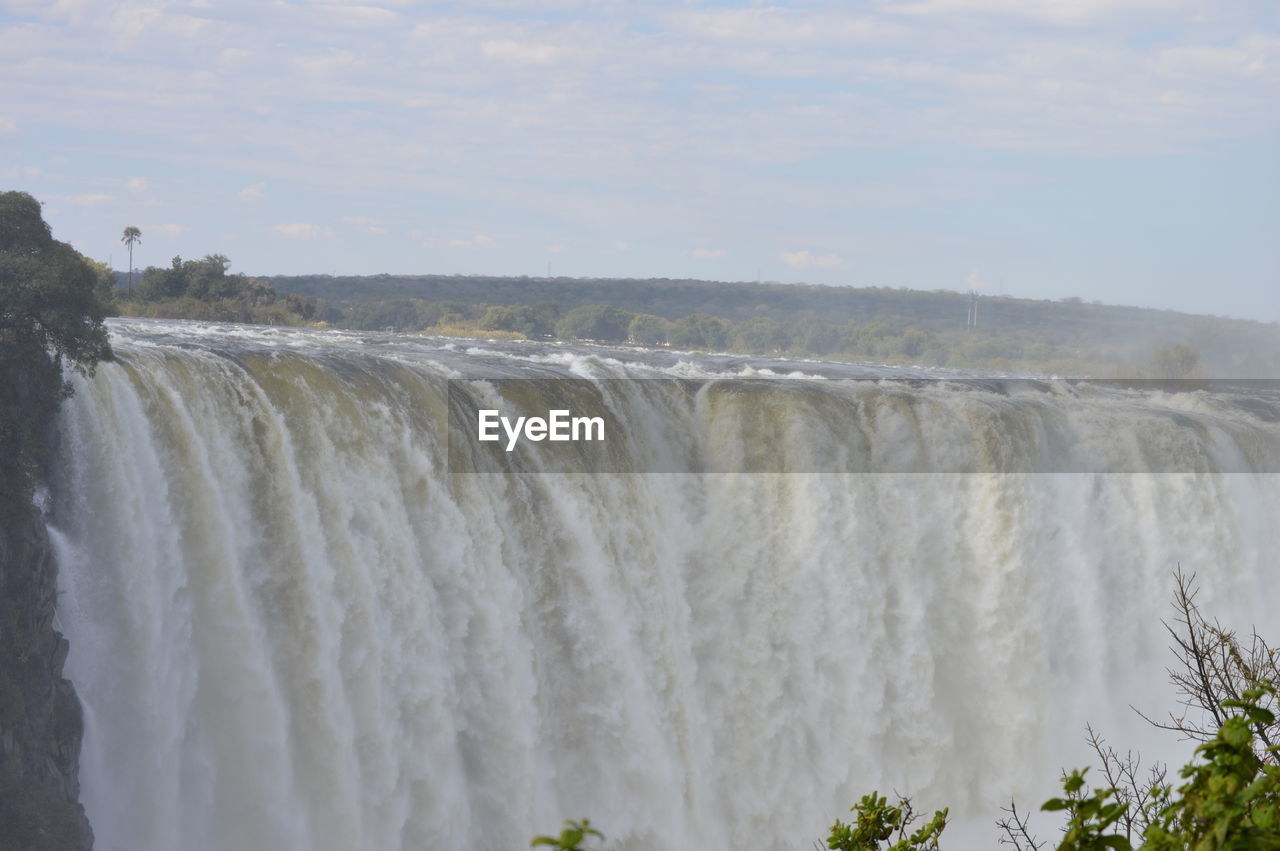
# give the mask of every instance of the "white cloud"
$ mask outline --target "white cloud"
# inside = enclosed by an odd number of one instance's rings
[[[144,235],[156,233],[167,236],[177,236],[190,230],[190,228],[184,225],[172,223],[166,223],[164,224],[153,224],[140,226],[140,230],[142,230]]]
[[[331,74],[348,71],[363,63],[354,53],[348,50],[338,49],[330,49],[327,53],[298,56],[293,59],[293,65],[301,71],[312,74]]]
[[[273,226],[269,230],[291,239],[310,240],[332,237],[332,229],[309,223],[288,223]]]
[[[386,234],[389,230],[376,220],[365,216],[354,216],[350,217],[344,217],[343,221],[353,229],[360,232],[372,234]]]
[[[130,192],[137,193],[141,193],[146,191],[148,187],[148,183],[146,179],[141,177],[133,177],[126,183],[126,187]]]
[[[248,60],[254,56],[254,52],[243,48],[235,47],[229,47],[224,49],[218,54],[219,62],[229,65],[234,65],[242,63]]]
[[[766,8],[740,9],[724,8],[678,13],[672,16],[672,24],[694,35],[739,44],[746,42],[782,44],[837,43],[846,46],[853,42],[882,38],[897,31],[892,24],[866,16],[820,14],[770,6]]]
[[[973,268],[965,277],[965,285],[968,290],[980,292],[991,292],[991,286],[982,276],[977,268]]]
[[[316,5],[317,11],[323,10],[324,18],[321,22],[335,28],[350,29],[367,29],[380,28],[399,23],[400,17],[397,12],[377,5],[356,3],[320,3]]]
[[[481,47],[482,53],[488,58],[523,65],[542,65],[551,63],[555,60],[559,52],[556,47],[546,44],[523,43],[511,40],[493,40],[482,42]]]
[[[1023,0],[907,0],[889,4],[890,11],[911,15],[929,16],[987,15],[1026,19],[1053,24],[1082,25],[1107,17],[1149,14],[1165,15],[1176,14],[1179,8],[1185,9],[1188,4],[1179,0],[1037,0],[1030,2]]]
[[[105,3],[56,1],[0,0],[0,7],[29,9],[0,28],[0,77],[8,84],[0,111],[0,145],[20,144],[0,160],[0,172],[26,161],[77,173],[48,175],[47,194],[77,175],[84,181],[63,194],[109,192],[134,204],[169,192],[168,173],[183,174],[186,203],[208,202],[199,224],[215,233],[243,225],[246,212],[279,209],[246,229],[241,241],[276,240],[279,269],[306,265],[325,234],[351,242],[350,265],[403,268],[422,261],[422,240],[465,270],[516,267],[522,251],[585,273],[630,257],[635,270],[710,270],[726,257],[814,278],[842,265],[839,250],[866,280],[899,279],[888,257],[918,264],[913,248],[866,243],[853,234],[887,208],[906,230],[929,229],[919,218],[940,195],[946,212],[1003,208],[1015,183],[1041,183],[1046,194],[1075,170],[1035,156],[1207,154],[1275,143],[1280,113],[1266,107],[1280,84],[1275,16],[1246,8],[1257,0],[1168,0],[1168,10],[1197,4],[1196,16],[1143,16],[1156,0],[875,0],[865,3],[622,4],[607,15],[566,3],[553,14],[511,13],[529,0],[457,4],[351,2],[340,4],[379,29],[340,28],[341,13],[295,2],[255,4],[252,17],[224,4],[141,0]],[[944,225],[955,237],[954,253],[935,258],[957,287],[968,265],[1001,253]],[[150,9],[135,44],[115,39],[109,17],[123,9]],[[128,157],[165,184],[138,196],[125,190],[130,175],[108,167]],[[162,20],[180,13],[208,19],[198,41],[166,37]],[[709,220],[755,244],[760,260],[694,229]],[[411,240],[362,239],[391,223],[397,237],[413,222],[403,211],[418,209],[425,232]],[[115,214],[112,202],[75,217],[103,232]],[[609,234],[627,233],[635,248],[619,256]],[[175,195],[156,216],[184,218]],[[170,138],[176,126],[200,129],[203,138]],[[1059,29],[1056,21],[1098,20],[1100,26]],[[35,128],[49,151],[21,147]],[[121,134],[92,134],[129,114]],[[766,248],[779,221],[793,234]],[[470,233],[480,225],[503,234],[497,241]],[[76,147],[83,138],[95,138],[93,157]],[[1011,148],[1031,154],[1026,160],[1004,157]],[[673,244],[681,256],[652,251]],[[900,280],[924,279],[904,269]]]
[[[789,266],[798,269],[812,268],[823,269],[830,269],[842,267],[845,263],[837,254],[827,254],[815,255],[806,250],[794,252],[784,252],[779,255],[780,259]]]
[[[111,200],[111,196],[105,194],[95,193],[87,193],[73,196],[69,199],[72,203],[82,206],[93,206]]]
[[[40,168],[29,166],[17,166],[0,169],[0,178],[6,179],[21,178],[31,178],[39,176],[42,173]]]
[[[616,251],[623,252],[628,251],[631,247],[629,243],[625,241],[619,240],[614,243],[614,247]]]
[[[1254,36],[1231,45],[1183,45],[1162,49],[1156,57],[1155,65],[1161,73],[1174,77],[1222,79],[1260,77],[1269,72],[1274,75],[1280,68],[1280,38],[1268,38]]]
[[[487,235],[483,233],[475,233],[471,238],[456,238],[448,240],[446,244],[450,247],[454,248],[475,247],[483,247],[493,245],[493,240]]]

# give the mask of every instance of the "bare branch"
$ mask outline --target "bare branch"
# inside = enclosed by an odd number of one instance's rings
[[[1001,810],[1009,815],[1000,819],[997,823],[1003,834],[999,838],[999,844],[1012,846],[1017,851],[1039,851],[1044,846],[1046,841],[1037,839],[1031,832],[1029,826],[1029,818],[1027,814],[1018,812],[1015,801],[1011,800],[1009,807]]]
[[[1171,648],[1176,660],[1175,666],[1167,669],[1171,681],[1181,696],[1180,702],[1186,711],[1179,715],[1170,714],[1167,722],[1157,720],[1135,709],[1141,717],[1158,728],[1177,732],[1186,739],[1203,742],[1211,740],[1228,715],[1221,705],[1224,701],[1240,699],[1243,692],[1257,682],[1280,685],[1280,659],[1254,629],[1246,644],[1216,620],[1211,622],[1202,614],[1196,601],[1198,593],[1195,573],[1187,574],[1179,567],[1175,573],[1174,620],[1163,623],[1172,640]],[[1270,748],[1280,741],[1280,726],[1257,723],[1255,727],[1260,757],[1275,761]],[[1276,709],[1274,699],[1268,699],[1268,708]]]

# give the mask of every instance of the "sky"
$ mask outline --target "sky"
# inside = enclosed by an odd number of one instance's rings
[[[127,267],[122,228],[140,227],[135,267],[220,252],[246,274],[471,274],[698,278],[966,290],[1031,298],[1078,298],[1280,321],[1280,4],[1271,0],[884,0],[778,3],[477,0],[473,2],[288,2],[264,0],[0,0],[0,189],[23,189],[40,199],[55,235],[91,257]]]

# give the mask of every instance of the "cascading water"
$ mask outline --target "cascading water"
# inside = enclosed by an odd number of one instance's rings
[[[897,789],[987,825],[1012,793],[1034,805],[1053,789],[1059,766],[1084,764],[1083,724],[1144,744],[1127,704],[1159,712],[1174,705],[1162,684],[1171,575],[1177,563],[1201,575],[1204,607],[1234,626],[1275,625],[1280,522],[1280,433],[1274,400],[1235,404],[1207,393],[1091,392],[1049,383],[1019,390],[841,383],[832,377],[894,374],[810,364],[801,405],[780,379],[739,395],[724,374],[760,376],[759,363],[533,345],[471,348],[426,339],[132,322],[113,325],[119,361],[82,380],[64,411],[50,525],[61,569],[60,625],[72,643],[67,667],[86,709],[82,796],[103,851],[520,848],[567,817],[591,816],[621,849],[806,848],[865,791]],[[696,390],[611,381],[607,402],[628,431],[613,443],[637,472],[464,473],[448,466],[449,377],[692,378]],[[715,473],[766,451],[773,472]]]

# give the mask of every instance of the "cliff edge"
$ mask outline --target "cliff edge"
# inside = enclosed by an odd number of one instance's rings
[[[27,511],[11,510],[0,524],[0,660],[0,851],[77,851],[92,848],[92,832],[79,800],[78,764],[83,726],[80,706],[71,683],[61,675],[69,644],[52,626],[56,599],[56,570],[41,513],[33,506]]]
[[[51,451],[53,426],[61,403],[72,391],[63,374],[64,365],[87,374],[112,355],[103,321],[106,308],[97,291],[95,267],[68,244],[54,240],[36,199],[20,191],[0,193],[0,851],[79,851],[92,848],[92,833],[78,798],[78,763],[83,727],[80,707],[71,683],[61,676],[69,644],[53,627],[57,590],[56,568],[42,515],[32,500]]]

